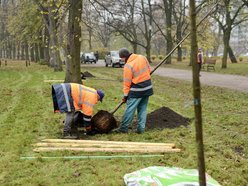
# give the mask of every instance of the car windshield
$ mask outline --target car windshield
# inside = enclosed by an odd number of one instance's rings
[[[87,58],[87,56],[91,58],[94,58],[94,55],[90,53],[86,53],[85,55]]]
[[[119,58],[119,53],[116,51],[112,52],[111,51],[111,56],[114,57]]]

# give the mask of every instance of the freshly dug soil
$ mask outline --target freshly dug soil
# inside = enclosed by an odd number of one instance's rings
[[[176,128],[182,126],[187,126],[189,123],[190,119],[188,118],[186,118],[180,115],[167,107],[162,107],[152,112],[147,115],[147,119],[146,128],[147,130],[152,129],[157,129],[172,128]]]
[[[89,72],[87,71],[86,71],[82,73],[81,71],[81,77],[82,79],[88,77],[96,77]]]

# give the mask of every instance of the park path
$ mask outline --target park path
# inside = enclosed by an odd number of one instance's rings
[[[201,71],[200,81],[202,85],[216,86],[244,92],[248,92],[248,77],[236,75],[219,74],[210,72],[207,72]],[[184,80],[188,81],[192,81],[192,71],[186,70],[177,69],[160,67],[153,73],[160,76],[162,76],[167,77]]]
[[[209,72],[201,71],[201,74],[200,81],[202,85],[216,86],[244,92],[248,92],[248,77],[236,75],[220,74]],[[184,80],[192,82],[192,71],[188,70],[176,69],[170,68],[160,67],[153,73],[156,75],[173,78],[176,79]],[[85,64],[80,66],[98,67],[102,67],[106,65],[105,64],[103,60],[99,60],[96,64]],[[107,68],[111,68],[113,67],[109,67]]]

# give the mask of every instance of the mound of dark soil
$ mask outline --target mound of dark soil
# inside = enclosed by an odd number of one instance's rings
[[[180,126],[186,126],[188,125],[190,120],[180,115],[167,107],[162,107],[148,114],[147,117],[146,129],[157,129],[172,128],[176,128]]]
[[[81,71],[81,79],[85,79],[87,77],[96,77],[89,72],[87,71],[86,71],[82,73]]]

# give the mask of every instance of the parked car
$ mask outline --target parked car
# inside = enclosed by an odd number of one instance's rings
[[[124,62],[119,56],[119,52],[117,51],[110,51],[110,53],[109,51],[105,57],[105,65],[107,68],[109,64],[110,65],[113,67],[117,66],[122,67],[123,67],[125,63]]]
[[[80,59],[81,63],[88,63],[86,62],[91,63],[96,63],[96,58],[94,54],[95,53],[84,53],[82,54]]]

